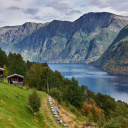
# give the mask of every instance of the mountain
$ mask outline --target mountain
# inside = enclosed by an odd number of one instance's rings
[[[37,61],[41,62],[56,63],[89,63],[98,59],[104,52],[116,37],[119,32],[122,28],[128,24],[128,17],[121,16],[106,12],[96,13],[90,12],[92,13],[89,13],[85,14],[75,21],[74,22],[62,21],[55,20],[49,23],[44,24],[28,23],[23,24],[23,25],[11,27],[6,27],[0,28],[0,47],[7,53],[12,52],[21,53],[25,60]]]
[[[122,29],[116,38],[113,42],[105,52],[94,64],[100,67],[104,70],[110,73],[115,74],[121,74],[128,75],[128,25]]]

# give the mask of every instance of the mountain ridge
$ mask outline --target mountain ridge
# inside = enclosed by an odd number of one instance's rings
[[[128,75],[128,60],[127,55],[128,57],[128,51],[127,53],[128,49],[128,25],[124,27],[120,32],[113,42],[104,53],[94,64],[100,67],[104,70],[108,72],[109,73],[113,74]]]
[[[128,24],[128,17],[120,16],[110,13],[107,12],[95,13],[92,12],[90,13],[85,14],[73,22],[65,21],[54,20],[51,22],[44,24],[31,23],[27,23],[17,27],[13,30],[7,30],[1,30],[5,28],[0,28],[0,46],[7,53],[12,52],[21,53],[25,60],[44,62],[51,63],[89,63],[94,61],[98,59],[104,52],[112,42],[115,38],[121,29]],[[6,32],[2,34],[1,33],[4,31]]]

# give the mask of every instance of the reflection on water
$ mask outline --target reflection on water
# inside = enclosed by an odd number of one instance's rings
[[[69,79],[71,79],[73,75],[78,81],[80,86],[83,85],[87,85],[90,90],[95,92],[96,93],[101,92],[103,94],[108,94],[115,98],[116,100],[120,100],[124,101],[128,103],[128,76],[110,75],[102,70],[91,65],[79,64],[49,64],[50,68],[54,71],[55,70],[57,70],[62,73],[62,75],[68,78]]]

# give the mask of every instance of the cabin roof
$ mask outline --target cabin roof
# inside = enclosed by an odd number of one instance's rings
[[[4,71],[5,69],[4,68],[0,68],[0,70]]]
[[[8,75],[7,79],[12,77],[17,76],[23,78],[25,77],[17,74],[13,74],[9,76]]]

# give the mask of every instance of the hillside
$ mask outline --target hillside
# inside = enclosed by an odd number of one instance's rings
[[[98,59],[104,52],[112,42],[115,38],[120,30],[125,26],[128,24],[128,17],[121,16],[110,13],[105,12],[99,13],[91,13],[93,12],[85,14],[75,21],[73,22],[65,21],[61,21],[55,20],[49,23],[44,24],[30,23],[26,23],[22,25],[19,26],[7,27],[0,28],[0,46],[6,53],[13,52],[17,53],[21,53],[25,60],[44,62],[51,63],[89,63]]]
[[[121,74],[128,75],[128,26],[127,26],[123,28],[120,32],[116,38],[110,46],[105,52],[95,63],[95,65],[96,65],[100,67],[104,70],[110,73],[115,74]]]
[[[27,102],[28,95],[32,93],[32,90],[27,90],[26,88],[22,89],[20,87],[16,87],[9,84],[8,84],[6,80],[4,84],[0,83],[0,128],[6,128],[4,127],[11,128],[42,128],[40,127],[47,128],[59,128],[63,127],[63,126],[59,124],[55,117],[53,115],[51,111],[50,107],[48,103],[48,96],[46,93],[37,91],[41,99],[42,105],[39,112],[37,113],[37,117],[34,117],[34,116],[29,106],[28,105],[28,100]],[[84,122],[82,121],[78,121],[76,116],[69,111],[68,110],[57,103],[56,104],[60,106],[59,114],[60,112],[60,116],[63,120],[63,122],[69,124],[70,127],[74,127],[74,125],[80,126],[81,127]],[[56,102],[55,99],[54,102]]]

